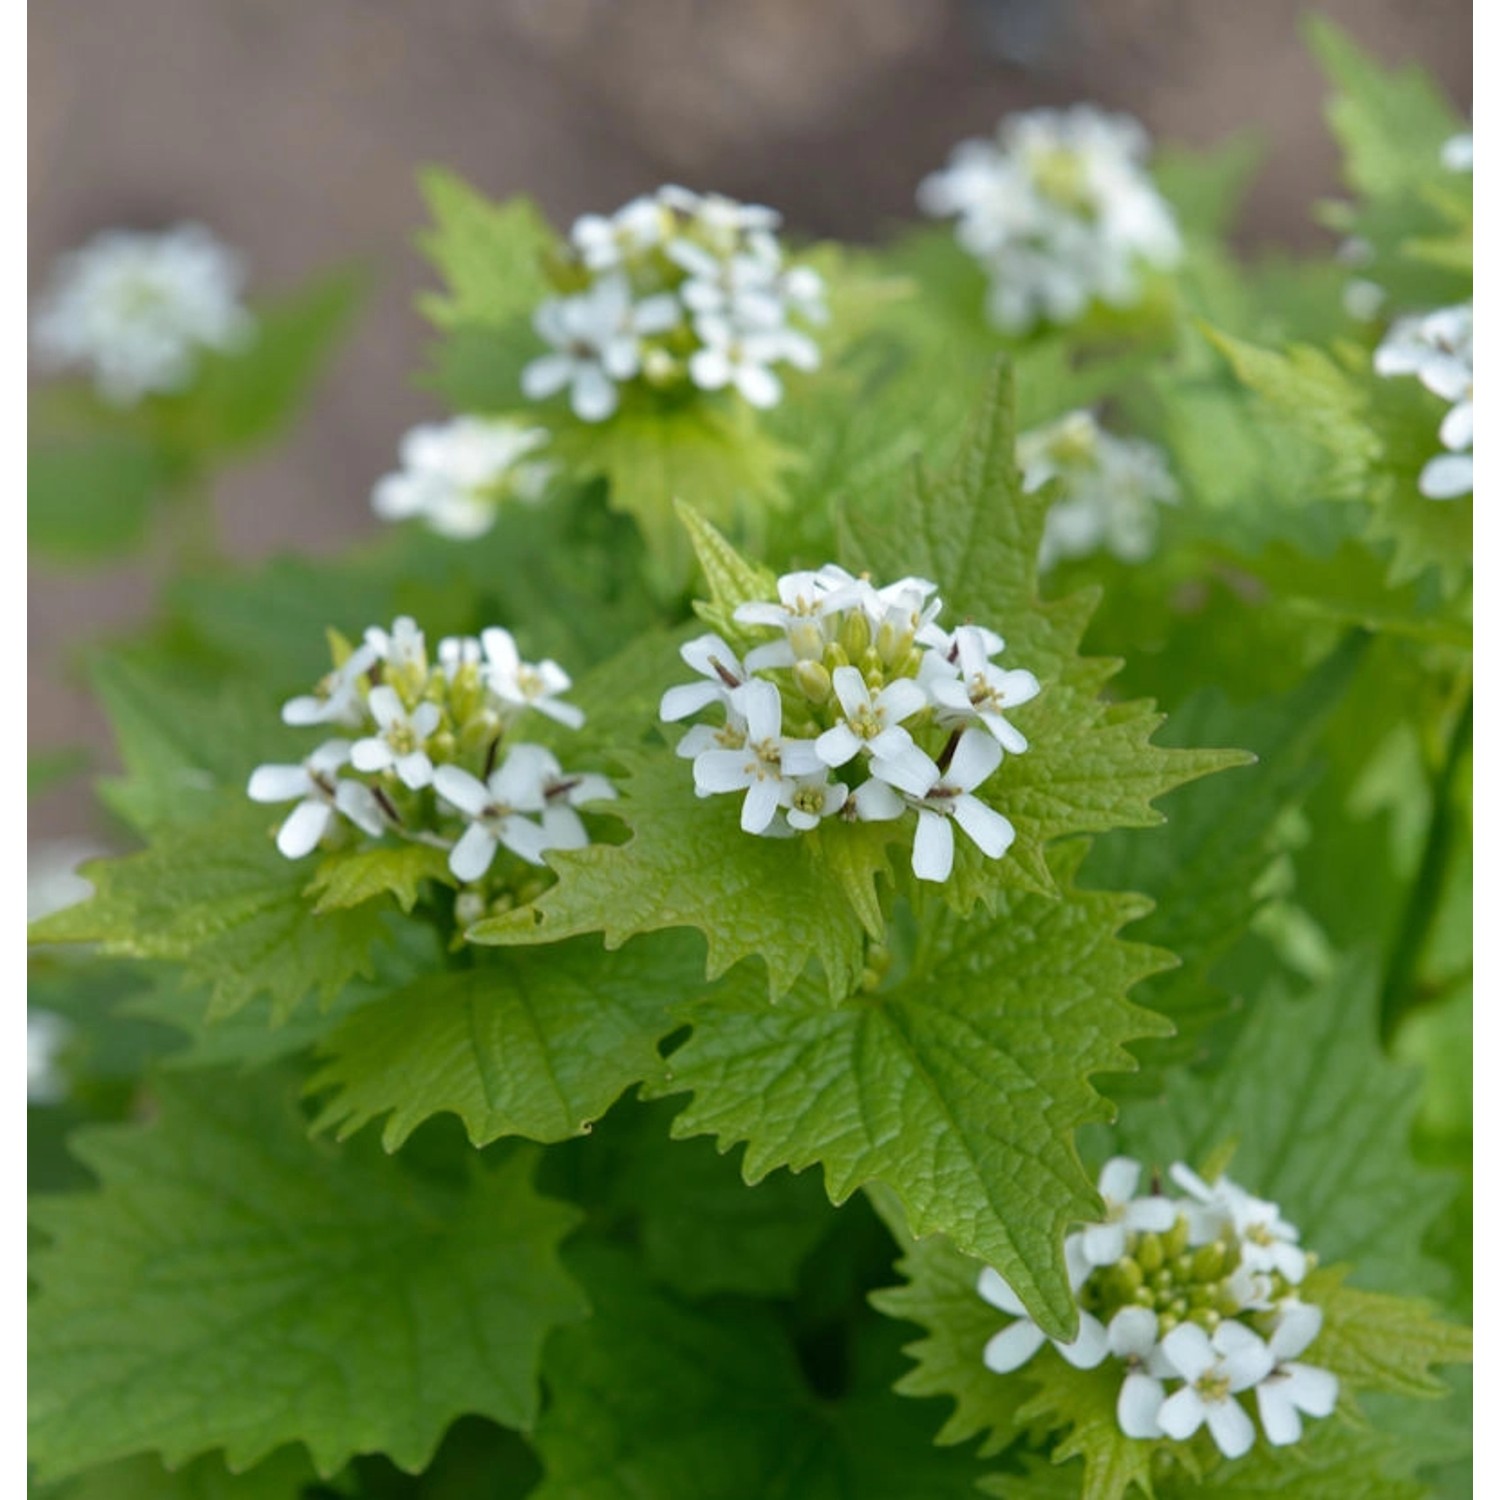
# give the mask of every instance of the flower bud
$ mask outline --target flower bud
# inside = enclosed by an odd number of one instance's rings
[[[871,632],[868,617],[862,608],[855,608],[846,616],[840,634],[840,641],[851,660],[859,660],[871,646]]]
[[[811,703],[819,705],[826,703],[832,692],[831,673],[821,662],[803,659],[797,661],[794,668],[794,675],[798,686]]]
[[[1159,1271],[1165,1260],[1161,1237],[1154,1233],[1147,1233],[1142,1235],[1135,1251],[1135,1258],[1144,1272],[1150,1273]]]

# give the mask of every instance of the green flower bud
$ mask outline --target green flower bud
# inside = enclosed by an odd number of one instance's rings
[[[1155,1233],[1142,1234],[1140,1241],[1135,1250],[1134,1257],[1143,1271],[1148,1273],[1158,1271],[1163,1265],[1165,1258],[1161,1238]]]
[[[849,655],[838,641],[829,643],[824,649],[822,660],[826,668],[830,673],[838,667],[851,665]]]
[[[1204,1282],[1216,1282],[1224,1272],[1224,1246],[1219,1241],[1199,1248],[1192,1258],[1192,1279]]]
[[[871,631],[868,617],[862,608],[855,608],[849,612],[845,618],[840,634],[840,641],[851,660],[859,660],[871,647]]]
[[[797,684],[807,699],[812,703],[820,705],[827,702],[832,692],[832,683],[830,671],[820,662],[799,659],[793,670]]]
[[[1189,1235],[1189,1227],[1185,1217],[1179,1216],[1164,1237],[1164,1247],[1167,1255],[1171,1257],[1180,1256],[1187,1247]]]

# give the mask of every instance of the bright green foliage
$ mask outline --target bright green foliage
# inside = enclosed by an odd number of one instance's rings
[[[1102,692],[1119,663],[1079,656],[1079,645],[1095,600],[1083,595],[1053,603],[1038,602],[1036,563],[1048,496],[1023,492],[1013,456],[1014,424],[1009,375],[997,373],[952,471],[934,481],[918,467],[908,496],[893,510],[846,510],[846,562],[883,580],[914,574],[937,581],[951,620],[973,619],[1005,637],[1004,665],[1032,669],[1044,691],[1017,716],[1031,749],[1007,762],[979,791],[1012,821],[1017,835],[1014,847],[1000,861],[987,861],[965,841],[957,852],[953,879],[942,889],[962,912],[1006,886],[1050,890],[1044,850],[1051,841],[1073,834],[1160,823],[1152,801],[1176,785],[1245,760],[1237,750],[1166,750],[1150,743],[1161,718],[1147,702],[1110,703]]]
[[[336,1127],[343,1136],[388,1113],[382,1136],[388,1150],[396,1150],[422,1121],[444,1111],[459,1115],[473,1144],[481,1146],[510,1133],[549,1142],[584,1133],[626,1088],[660,1071],[657,1043],[678,1024],[672,1009],[703,989],[701,946],[683,933],[647,938],[611,955],[592,937],[541,950],[513,950],[464,970],[426,977],[361,1008],[323,1042],[326,1062],[309,1087],[334,1090],[319,1119],[320,1127]]]
[[[303,1500],[306,1487],[317,1477],[303,1449],[286,1448],[245,1473],[231,1473],[217,1455],[204,1457],[170,1472],[156,1459],[146,1455],[103,1466],[37,1494],[34,1500]]]
[[[259,994],[269,994],[274,1018],[289,1015],[306,995],[316,994],[329,1003],[349,979],[373,972],[374,953],[387,937],[386,915],[370,905],[318,914],[305,893],[310,870],[282,857],[267,834],[267,809],[236,801],[217,815],[165,833],[141,854],[87,864],[83,871],[97,889],[89,900],[48,917],[30,929],[34,943],[98,943],[105,953],[180,962],[190,980],[211,990],[213,1012],[228,1015]]]
[[[1050,841],[1073,834],[1160,822],[1151,800],[1178,784],[1243,759],[1239,752],[1166,750],[1149,743],[1161,718],[1145,703],[1116,704],[1099,696],[1117,664],[1076,654],[1092,602],[1080,596],[1054,605],[1037,602],[1035,565],[1047,499],[1022,494],[1012,455],[1011,394],[1004,376],[996,379],[953,472],[935,484],[918,472],[908,499],[891,511],[850,515],[845,559],[888,581],[916,572],[939,583],[953,620],[975,618],[1008,638],[1005,663],[1035,670],[1044,692],[1018,715],[1032,749],[1008,762],[982,789],[1018,830],[1016,843],[1003,859],[989,862],[963,840],[943,895],[966,913],[981,899],[992,906],[1003,889],[1053,891],[1045,850]],[[634,830],[629,842],[557,855],[560,882],[529,909],[480,923],[469,934],[474,941],[526,942],[601,929],[612,946],[639,932],[675,925],[697,925],[708,938],[711,975],[746,957],[762,957],[778,994],[816,957],[835,997],[846,994],[863,967],[864,935],[882,936],[878,877],[889,871],[889,847],[899,825],[836,825],[792,841],[759,840],[742,836],[730,798],[694,799],[689,769],[667,749],[622,756],[620,815]],[[699,612],[733,644],[748,640],[731,619],[735,605],[769,590],[770,575],[747,562],[701,519],[689,519],[712,596]],[[681,677],[681,669],[663,652],[661,687]]]
[[[575,1260],[596,1312],[591,1322],[561,1333],[549,1344],[544,1370],[551,1400],[537,1428],[536,1441],[546,1475],[533,1500],[680,1500],[739,1500],[746,1496],[796,1495],[797,1500],[956,1500],[970,1494],[978,1469],[967,1457],[933,1448],[925,1441],[921,1409],[895,1401],[866,1368],[866,1352],[856,1346],[853,1388],[832,1401],[812,1390],[781,1327],[758,1308],[725,1306],[712,1316],[651,1287],[623,1257],[595,1253]]]
[[[171,1466],[221,1446],[231,1467],[247,1467],[286,1443],[304,1443],[325,1477],[359,1452],[381,1451],[411,1471],[426,1465],[447,1422],[469,1410],[524,1427],[537,1415],[537,1360],[549,1329],[582,1315],[586,1304],[554,1254],[576,1216],[530,1188],[533,1157],[518,1154],[497,1166],[474,1165],[457,1185],[423,1181],[392,1160],[309,1144],[282,1078],[266,1074],[254,1082],[205,1074],[160,1085],[161,1118],[152,1126],[100,1130],[78,1137],[78,1153],[101,1180],[100,1192],[40,1200],[35,1218],[51,1242],[32,1263],[39,1289],[32,1320],[31,1442],[33,1459],[48,1478],[149,1449]]]
[[[263,688],[240,680],[231,683],[188,674],[138,654],[110,653],[96,661],[91,684],[108,713],[125,776],[103,779],[98,790],[110,808],[144,836],[184,827],[219,815],[230,798],[243,793],[250,768],[263,761],[296,762],[305,752],[305,737],[281,724],[277,703]]]
[[[1453,1192],[1452,1181],[1416,1166],[1408,1144],[1420,1088],[1413,1071],[1387,1061],[1377,1044],[1374,970],[1368,961],[1344,964],[1313,992],[1296,998],[1275,992],[1258,998],[1221,1072],[1211,1079],[1176,1073],[1160,1100],[1133,1105],[1122,1115],[1115,1145],[1140,1159],[1164,1166],[1176,1160],[1199,1162],[1228,1138],[1237,1142],[1230,1174],[1257,1194],[1277,1201],[1324,1261],[1348,1262],[1356,1283],[1409,1294],[1441,1290],[1442,1272],[1421,1254],[1422,1237]]]
[[[783,1163],[797,1171],[821,1161],[830,1198],[837,1204],[864,1183],[880,1180],[895,1192],[916,1235],[939,1230],[1000,1269],[1044,1326],[1066,1336],[1077,1318],[1060,1263],[1063,1228],[1096,1212],[1097,1200],[1072,1148],[1072,1129],[1106,1112],[1087,1080],[1093,1071],[1130,1068],[1125,1042],[1161,1031],[1158,1019],[1121,998],[1132,983],[1161,965],[1160,954],[1116,939],[1116,930],[1143,910],[1136,898],[1073,891],[1069,879],[1082,849],[1076,847],[1058,869],[1063,900],[1006,892],[991,917],[960,922],[928,904],[926,944],[908,971],[832,1007],[809,983],[770,1008],[752,990],[727,990],[681,1013],[695,1025],[691,1038],[671,1056],[660,1092],[692,1092],[693,1098],[673,1125],[677,1135],[712,1133],[725,1145],[746,1141],[745,1175],[752,1182]]]
[[[354,907],[390,893],[404,912],[410,913],[425,881],[453,884],[445,851],[422,843],[335,852],[321,861],[306,894],[314,899],[315,914]]]

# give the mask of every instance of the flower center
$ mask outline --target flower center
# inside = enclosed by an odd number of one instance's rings
[[[1197,1379],[1193,1386],[1206,1403],[1221,1403],[1228,1400],[1231,1393],[1230,1379],[1216,1365]]]

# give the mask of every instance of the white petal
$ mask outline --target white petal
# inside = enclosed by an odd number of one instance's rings
[[[1473,460],[1471,454],[1442,454],[1430,460],[1424,467],[1419,477],[1419,490],[1425,497],[1435,500],[1455,499],[1473,493]]]
[[[781,768],[786,776],[796,778],[816,775],[824,771],[825,763],[819,758],[815,740],[786,739],[781,741],[779,752]]]
[[[1292,1360],[1304,1352],[1321,1330],[1323,1319],[1322,1309],[1315,1305],[1296,1301],[1284,1303],[1280,1311],[1277,1324],[1269,1341],[1270,1350],[1278,1363]]]
[[[873,778],[861,784],[854,793],[855,813],[860,821],[888,821],[901,816],[907,805],[903,798],[885,782]]]
[[[1104,1267],[1113,1265],[1123,1257],[1126,1245],[1126,1234],[1123,1224],[1119,1223],[1089,1225],[1082,1232],[1083,1251],[1091,1266]]]
[[[1185,1440],[1193,1435],[1202,1424],[1205,1416],[1204,1404],[1197,1391],[1189,1385],[1180,1389],[1167,1398],[1157,1413],[1157,1422],[1166,1435],[1178,1440]]]
[[[410,789],[418,790],[431,784],[434,772],[432,762],[425,751],[417,750],[400,757],[395,764],[396,773],[401,782]]]
[[[754,679],[735,691],[736,705],[746,720],[749,738],[755,742],[778,738],[781,732],[782,706],[779,691],[772,683]]]
[[[1336,1406],[1339,1388],[1338,1378],[1332,1373],[1320,1368],[1292,1363],[1280,1378],[1287,1381],[1287,1388],[1296,1404],[1302,1411],[1319,1418],[1329,1416]]]
[[[708,750],[697,756],[694,762],[694,778],[696,790],[704,794],[727,793],[742,790],[749,786],[754,776],[753,757],[749,752],[741,750]]]
[[[948,818],[924,809],[918,809],[918,824],[913,846],[912,869],[918,879],[936,882],[946,881],[951,873],[953,858],[953,834]]]
[[[1472,400],[1455,403],[1440,425],[1439,434],[1443,446],[1453,451],[1467,450],[1473,446],[1474,426],[1474,410]]]
[[[888,722],[895,724],[920,711],[927,703],[926,694],[914,679],[900,678],[887,685],[878,696],[877,703],[884,712]]]
[[[343,815],[373,837],[377,837],[384,832],[385,824],[379,803],[369,788],[360,782],[346,780],[338,783],[335,794],[335,805]]]
[[[286,858],[295,859],[303,857],[315,848],[325,832],[332,815],[332,808],[325,801],[309,799],[300,803],[282,824],[276,840],[278,849]]]
[[[815,742],[817,756],[824,765],[835,768],[842,766],[859,754],[863,747],[863,742],[844,722],[818,736]]]
[[[1101,1196],[1123,1204],[1132,1198],[1139,1183],[1142,1169],[1140,1163],[1130,1158],[1118,1156],[1109,1160],[1102,1169],[1098,1181],[1098,1190]]]
[[[618,394],[614,385],[597,365],[588,365],[579,370],[574,380],[571,399],[573,412],[584,422],[597,422],[605,420],[614,413],[618,405]]]
[[[1134,1371],[1126,1375],[1117,1402],[1117,1417],[1124,1435],[1134,1438],[1156,1438],[1163,1434],[1157,1418],[1166,1395],[1162,1382],[1142,1372]]]
[[[874,757],[870,767],[874,776],[914,796],[923,796],[938,782],[942,774],[934,761],[914,745],[893,758]]]
[[[778,808],[780,797],[780,786],[775,780],[761,779],[753,782],[748,790],[742,807],[740,823],[745,832],[759,834],[766,829]]]
[[[1145,1360],[1156,1347],[1158,1324],[1156,1314],[1150,1309],[1138,1306],[1126,1306],[1118,1311],[1109,1323],[1108,1336],[1110,1351],[1119,1359],[1135,1358]]]
[[[1027,1317],[1023,1303],[1003,1277],[991,1267],[985,1267],[978,1278],[977,1287],[979,1295],[988,1303],[1003,1312],[1016,1317]]]
[[[1039,1327],[1028,1319],[1020,1319],[995,1335],[987,1343],[983,1352],[983,1363],[992,1371],[1003,1374],[1019,1368],[1032,1358],[1046,1341]]]
[[[392,748],[383,738],[371,737],[355,742],[351,750],[351,761],[356,770],[368,773],[384,771],[395,762],[396,756]]]
[[[472,816],[477,816],[490,804],[491,798],[488,788],[471,774],[455,766],[445,765],[437,768],[434,775],[434,785],[439,795],[459,810]],[[477,877],[459,875],[461,879],[468,879]]]
[[[531,707],[569,728],[576,729],[581,727],[585,721],[585,715],[582,709],[572,704],[550,697],[543,697],[532,700]]]
[[[393,725],[404,723],[406,719],[404,707],[396,690],[388,685],[383,684],[371,688],[368,695],[368,704],[370,711],[382,730],[388,729]]]
[[[1015,839],[1015,831],[1008,819],[973,796],[966,794],[956,799],[953,805],[953,818],[988,858],[1000,858],[1008,849]]]
[[[797,659],[795,651],[790,641],[784,638],[756,647],[747,653],[744,664],[747,671],[756,672],[792,666]]]
[[[748,363],[740,365],[735,374],[734,383],[741,396],[751,405],[760,409],[767,409],[777,404],[781,398],[782,388],[780,381],[771,371],[763,366]]]
[[[1297,1442],[1301,1437],[1302,1424],[1285,1377],[1278,1374],[1256,1388],[1256,1397],[1262,1427],[1269,1442],[1275,1446],[1284,1446]]]
[[[524,395],[530,400],[541,400],[553,395],[569,384],[573,374],[574,362],[570,357],[560,354],[548,354],[528,363],[522,372],[521,387]]]
[[[1171,1229],[1177,1218],[1177,1207],[1167,1197],[1154,1195],[1132,1200],[1127,1206],[1123,1222],[1128,1229],[1135,1231],[1165,1232]]]
[[[553,804],[545,808],[542,814],[542,826],[548,849],[575,849],[588,847],[589,839],[583,824],[577,813],[570,806]]]
[[[832,676],[834,691],[846,717],[854,716],[871,705],[869,689],[862,672],[854,666],[839,666],[834,669]]]
[[[492,863],[498,842],[495,834],[481,823],[474,823],[469,826],[450,853],[449,868],[460,881],[474,881],[484,875]]]
[[[945,784],[955,786],[965,792],[971,792],[988,778],[1000,764],[1002,757],[1001,748],[989,735],[967,729],[961,736],[948,769],[943,778]]]
[[[721,666],[733,676],[742,677],[738,661],[733,652],[720,635],[708,633],[683,644],[679,653],[685,663],[698,673],[710,679],[717,685],[726,687],[730,685],[724,682],[719,670]]]
[[[259,803],[274,803],[288,801],[307,796],[312,788],[311,778],[304,765],[281,765],[269,764],[258,767],[252,772],[247,789],[248,797]]]
[[[543,864],[542,855],[548,847],[548,837],[541,826],[524,817],[514,816],[502,820],[499,832],[499,841],[508,849],[530,864],[539,865]]]
[[[1249,1417],[1236,1400],[1228,1399],[1221,1402],[1209,1403],[1206,1411],[1208,1425],[1215,1442],[1225,1457],[1233,1459],[1243,1456],[1254,1444],[1254,1427]]]
[[[1070,1343],[1054,1342],[1054,1346],[1062,1357],[1072,1366],[1079,1369],[1092,1369],[1101,1363],[1108,1353],[1108,1339],[1105,1329],[1098,1319],[1088,1312],[1081,1312],[1078,1336]]]
[[[1215,1356],[1207,1334],[1196,1323],[1182,1323],[1168,1333],[1162,1342],[1163,1352],[1180,1375],[1188,1381],[1195,1381],[1215,1363]]]

